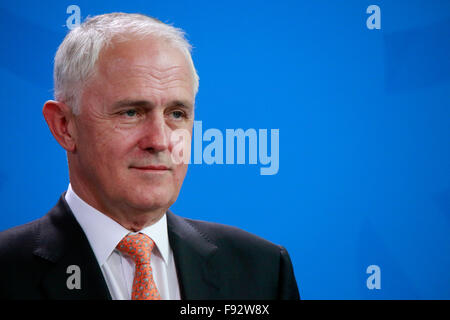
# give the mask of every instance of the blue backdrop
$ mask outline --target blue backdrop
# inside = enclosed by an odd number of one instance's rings
[[[0,49],[1,100],[0,230],[39,218],[51,208],[68,185],[66,154],[50,134],[41,112],[43,103],[52,97],[52,60],[57,47],[67,32],[68,5],[78,5],[83,21],[87,16],[116,11],[145,13],[184,29],[194,46],[193,57],[201,79],[196,105],[196,119],[202,121],[203,129],[216,128],[224,132],[229,128],[279,129],[280,164],[278,175],[260,176],[260,165],[191,165],[174,211],[183,216],[234,225],[285,246],[291,255],[302,298],[310,299],[450,299],[450,293],[450,41],[450,1],[427,0],[383,1],[279,1],[148,1],[3,1],[0,5]],[[380,268],[380,289],[368,289],[366,268],[372,264]],[[365,10],[373,4],[380,8],[380,29],[368,29],[366,21],[372,15]]]

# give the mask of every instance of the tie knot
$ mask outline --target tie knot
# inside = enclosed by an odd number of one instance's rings
[[[151,253],[154,246],[153,240],[144,234],[140,233],[136,234],[130,234],[124,237],[119,243],[116,248],[123,253],[128,255],[133,258],[136,264],[150,263]]]

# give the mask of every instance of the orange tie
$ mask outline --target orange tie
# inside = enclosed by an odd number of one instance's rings
[[[129,234],[121,240],[117,246],[117,249],[123,253],[129,255],[135,262],[135,271],[132,289],[132,300],[159,300],[161,299],[157,288],[153,278],[152,269],[150,264],[150,260],[154,243],[152,239],[141,233],[136,234]]]

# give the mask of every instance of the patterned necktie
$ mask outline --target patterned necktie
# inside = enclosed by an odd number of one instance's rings
[[[153,278],[152,269],[150,264],[150,260],[154,243],[149,237],[141,233],[136,234],[129,234],[121,240],[117,246],[117,249],[123,253],[129,255],[135,262],[135,271],[132,289],[132,300],[161,300],[160,296]]]

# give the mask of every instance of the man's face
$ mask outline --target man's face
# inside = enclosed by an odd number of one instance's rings
[[[81,107],[81,114],[76,117],[76,152],[71,156],[74,160],[71,180],[76,178],[84,192],[92,194],[98,207],[102,210],[127,210],[144,211],[166,209],[175,202],[187,170],[187,163],[175,164],[172,160],[171,153],[174,147],[171,136],[176,129],[185,129],[191,134],[194,115],[194,94],[192,76],[188,63],[182,52],[159,40],[146,39],[117,43],[101,52],[98,62],[98,72],[84,90]],[[190,150],[190,139],[187,148]]]

